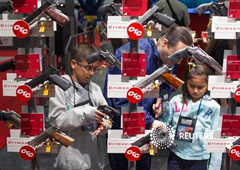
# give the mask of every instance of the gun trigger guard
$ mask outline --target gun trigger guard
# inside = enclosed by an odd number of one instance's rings
[[[104,115],[104,119],[110,120],[110,118],[107,114],[105,117]]]
[[[187,63],[194,63],[195,65],[196,61],[192,58],[188,58],[187,61]]]

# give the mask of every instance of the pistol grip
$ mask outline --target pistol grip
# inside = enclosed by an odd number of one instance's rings
[[[68,136],[61,134],[57,132],[53,132],[52,134],[51,132],[51,137],[52,137],[57,141],[59,142],[66,147],[70,146],[74,140],[75,139],[73,139]]]

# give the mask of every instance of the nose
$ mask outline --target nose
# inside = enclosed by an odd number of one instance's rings
[[[198,89],[196,88],[194,88],[193,91],[194,93],[198,93]]]
[[[94,71],[92,69],[89,73],[89,74],[92,78],[94,74]]]

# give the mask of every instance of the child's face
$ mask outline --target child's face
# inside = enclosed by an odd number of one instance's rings
[[[204,75],[200,76],[196,76],[192,78],[187,81],[187,87],[188,91],[190,94],[192,98],[192,101],[195,102],[199,100],[206,92],[207,91],[208,83],[206,81],[206,76]]]
[[[82,83],[80,84],[85,84],[89,82],[93,76],[98,67],[99,63],[98,61],[90,64],[88,64],[86,60],[85,60],[81,62],[75,61],[77,60],[72,60],[72,68],[74,71],[74,76],[77,82]]]

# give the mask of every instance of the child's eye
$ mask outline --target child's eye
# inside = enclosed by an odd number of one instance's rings
[[[204,86],[198,86],[190,84],[189,83],[190,88],[196,88],[200,90],[204,88]]]
[[[195,88],[195,86],[190,84],[188,85],[192,88]]]

